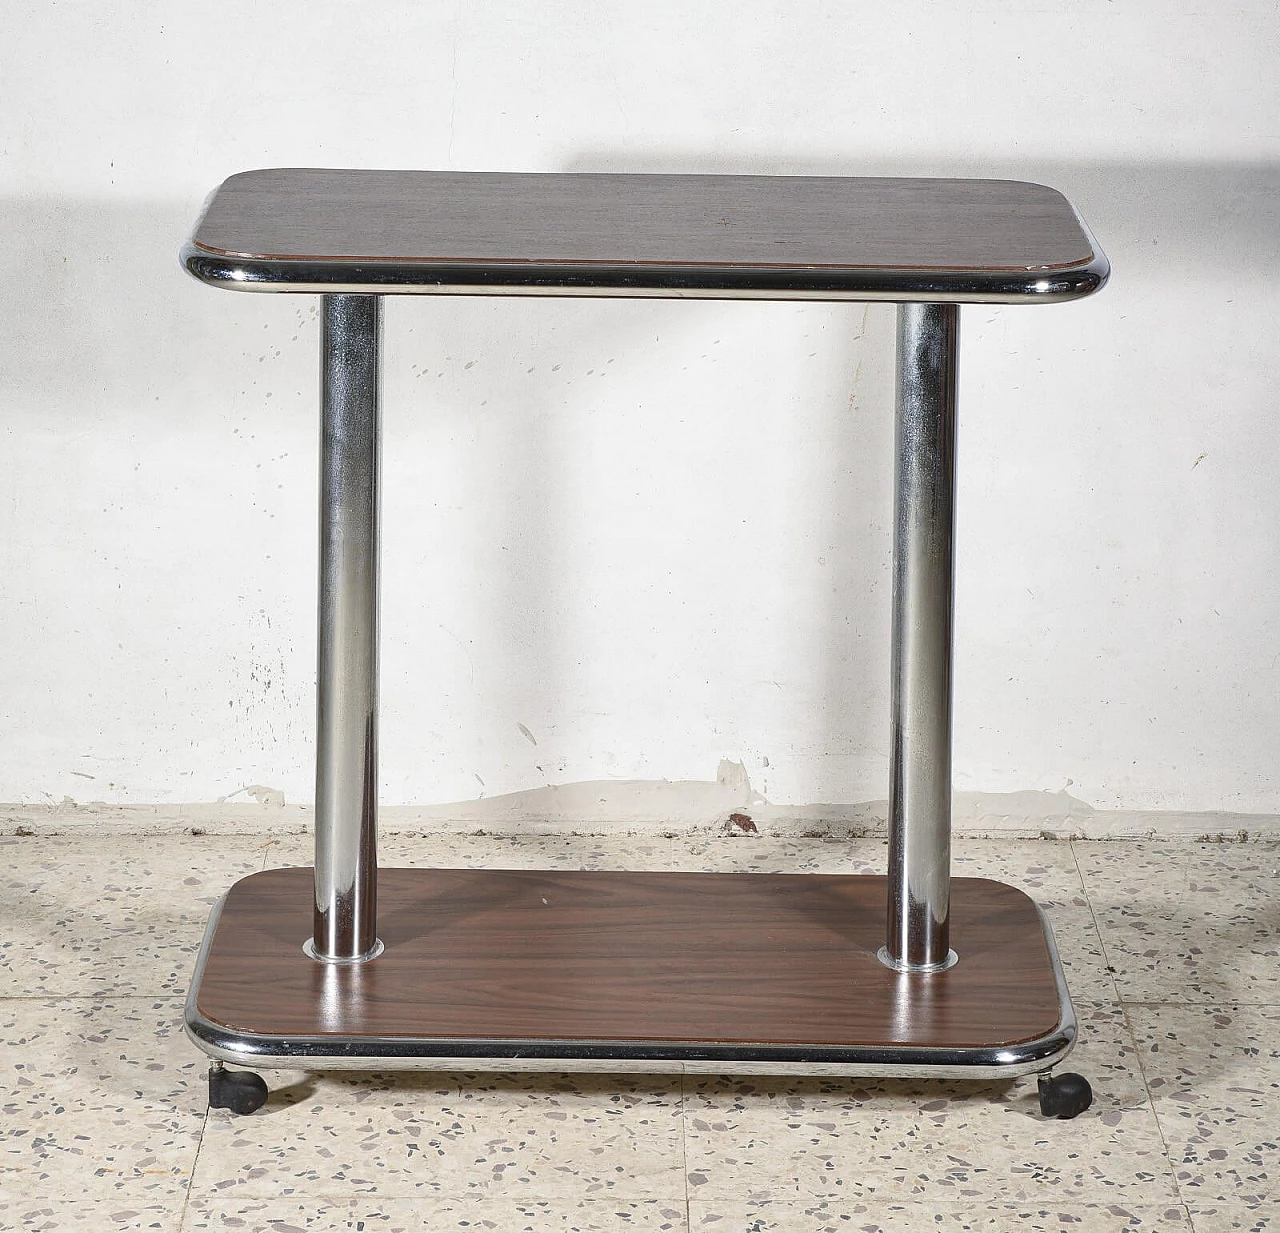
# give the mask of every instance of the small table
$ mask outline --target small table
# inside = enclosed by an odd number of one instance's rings
[[[961,303],[1050,303],[1083,297],[1106,283],[1109,263],[1069,203],[1051,188],[1014,181],[674,175],[527,174],[280,169],[234,175],[214,193],[181,257],[188,272],[215,287],[322,295],[322,434],[315,868],[265,871],[236,882],[211,914],[186,1008],[187,1034],[211,1058],[210,1103],[249,1113],[267,1097],[261,1077],[223,1064],[315,1068],[536,1068],[999,1078],[1038,1073],[1045,1115],[1074,1117],[1091,1099],[1081,1076],[1049,1074],[1074,1046],[1077,1022],[1043,911],[1021,892],[993,881],[950,878],[951,704],[954,485],[958,320]],[[898,303],[888,875],[862,876],[382,869],[376,859],[381,304],[384,294],[520,295],[883,301]]]

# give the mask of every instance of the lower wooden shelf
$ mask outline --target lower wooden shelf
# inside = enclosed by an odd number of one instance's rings
[[[1047,1071],[1070,1052],[1077,1027],[1049,928],[1041,911],[1023,892],[994,881],[960,878],[952,882],[951,941],[960,961],[948,971],[926,975],[896,974],[875,958],[884,934],[886,879],[872,876],[430,869],[381,869],[377,929],[386,951],[366,964],[321,964],[304,955],[314,900],[311,868],[259,872],[235,883],[211,917],[187,1005],[187,1033],[210,1057],[262,1067],[337,1068],[578,1069],[996,1077]]]

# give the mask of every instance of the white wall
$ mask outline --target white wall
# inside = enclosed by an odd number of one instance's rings
[[[260,784],[303,802],[311,793],[317,333],[312,299],[215,293],[180,274],[175,253],[205,194],[234,170],[271,165],[1005,176],[1045,180],[1072,195],[1113,259],[1113,283],[1097,298],[1067,307],[970,308],[963,313],[956,782],[966,790],[1064,789],[1100,808],[1280,811],[1280,487],[1277,483],[1280,23],[1273,3],[781,3],[419,3],[10,0],[0,21],[0,648],[0,801],[206,802]],[[393,300],[387,312],[383,800],[427,804],[591,780],[710,780],[721,758],[743,762],[755,789],[776,803],[857,802],[885,792],[892,308],[824,305]]]

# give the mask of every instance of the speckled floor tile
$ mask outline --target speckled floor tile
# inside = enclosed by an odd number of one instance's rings
[[[1142,841],[1075,844],[1077,857],[1122,998],[1143,1002],[1248,1002],[1280,1004],[1280,845],[1182,844]]]
[[[134,1203],[121,1199],[91,1201],[47,1197],[16,1202],[0,1199],[0,1229],[28,1233],[179,1233],[186,1196],[178,1195],[166,1203]]]
[[[1078,1004],[1119,1001],[1114,976],[1110,970],[1092,911],[1087,907],[1049,905],[1046,909],[1071,997]]]
[[[175,999],[133,999],[8,1000],[0,1002],[0,1104],[5,1132],[0,1145],[6,1199],[11,1203],[61,1198],[104,1199],[136,1211],[155,1203],[166,1204],[184,1191],[193,1166],[205,1112],[204,1070],[180,1028],[181,1003]]]
[[[495,1231],[499,1233],[612,1233],[616,1230],[638,1230],[642,1233],[686,1233],[685,1203],[665,1203],[660,1201],[614,1202],[607,1199],[574,1199],[554,1200],[532,1197],[524,1201],[469,1196],[461,1198],[326,1197],[245,1199],[193,1193],[182,1233],[418,1233],[423,1230]]]
[[[180,995],[185,992],[211,906],[233,881],[262,867],[265,839],[168,836],[162,837],[0,837],[5,906],[3,935],[0,939],[0,997],[88,995]]]
[[[1190,1213],[1194,1233],[1273,1233],[1280,1228],[1280,1209],[1273,1202],[1265,1205],[1225,1205],[1206,1207],[1191,1206]]]
[[[3,838],[5,929],[0,945],[0,1087],[0,1229],[178,1229],[188,1178],[195,1172],[183,1229],[286,1232],[293,1229],[698,1230],[895,1233],[918,1229],[1143,1229],[1213,1233],[1280,1233],[1280,962],[1280,846],[958,840],[953,872],[1008,881],[1047,907],[1082,1022],[1082,1043],[1066,1065],[1094,1082],[1095,1107],[1068,1124],[1039,1119],[1033,1078],[1006,1085],[645,1076],[327,1075],[267,1072],[275,1090],[265,1109],[247,1119],[205,1110],[204,1061],[180,1033],[181,999],[210,904],[237,877],[261,867],[311,862],[311,838]],[[387,836],[381,850],[386,864],[883,873],[884,843],[735,837]]]
[[[1083,1040],[1067,1066],[1088,1076],[1096,1092],[1093,1108],[1073,1122],[1051,1122],[1040,1119],[1034,1079],[998,1085],[925,1082],[687,1079],[686,1145],[691,1192],[701,1203],[740,1199],[745,1186],[760,1199],[782,1200],[920,1198],[1051,1204],[1108,1202],[1129,1206],[1167,1206],[1178,1197],[1122,1014],[1114,1006],[1079,1006]]]
[[[1165,1137],[1183,1201],[1193,1206],[1266,1204],[1280,1208],[1280,1007],[1132,1006],[1128,1010],[1159,1123]]]
[[[385,1195],[488,1196],[523,1200],[572,1196],[586,1199],[683,1201],[679,1079],[635,1076],[492,1075],[457,1076],[407,1073],[398,1075],[294,1076],[294,1086],[276,1089],[262,1112],[243,1119],[219,1112],[210,1115],[194,1180],[197,1192],[224,1191],[228,1198],[305,1195],[334,1188]]]
[[[379,863],[387,867],[494,868],[517,869],[611,869],[664,870],[672,868],[671,841],[661,836],[464,835],[456,834],[436,834],[424,836],[392,835],[379,840]],[[311,865],[314,858],[314,841],[310,835],[286,836],[271,844],[266,854],[266,868]]]
[[[983,877],[1005,882],[1022,890],[1042,906],[1059,905],[1086,906],[1084,887],[1071,845],[1068,841],[1029,840],[998,840],[958,838],[953,842],[952,871],[954,876]]]
[[[1180,1204],[1136,1208],[1120,1204],[1084,1204],[1056,1206],[997,1204],[969,1201],[943,1205],[926,1200],[917,1202],[857,1201],[705,1203],[690,1199],[690,1227],[693,1233],[706,1233],[710,1230],[739,1233],[921,1233],[926,1230],[949,1233],[1058,1233],[1068,1229],[1075,1233],[1122,1233],[1131,1229],[1158,1233],[1191,1233],[1192,1225]]]
[[[872,839],[838,840],[813,840],[780,838],[764,835],[719,835],[708,838],[677,837],[673,842],[673,858],[675,869],[696,872],[885,874],[887,866],[887,846],[883,841]]]

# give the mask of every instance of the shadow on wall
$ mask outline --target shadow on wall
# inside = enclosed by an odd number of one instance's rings
[[[180,203],[101,201],[54,197],[0,200],[0,266],[6,290],[0,311],[0,385],[8,405],[17,411],[33,405],[56,416],[59,406],[82,412],[87,405],[127,406],[145,418],[153,391],[175,384],[216,390],[226,357],[205,343],[226,330],[196,284],[180,272],[176,255],[198,207]]]

